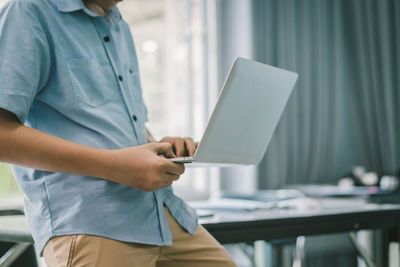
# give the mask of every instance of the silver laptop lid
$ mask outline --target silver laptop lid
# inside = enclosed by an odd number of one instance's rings
[[[234,63],[226,80],[199,146],[194,157],[194,162],[237,164],[257,164],[261,161],[291,93],[298,76],[296,73],[291,72],[257,62],[242,58],[237,58]]]

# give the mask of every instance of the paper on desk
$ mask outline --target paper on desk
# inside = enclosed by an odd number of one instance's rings
[[[306,197],[299,198],[286,200],[266,202],[249,200],[237,199],[216,199],[205,201],[192,201],[188,204],[195,209],[200,210],[221,210],[248,211],[260,209],[289,209],[304,210],[317,209],[320,205],[318,201],[314,199]]]
[[[189,201],[189,205],[195,209],[219,210],[245,210],[268,209],[276,207],[276,203],[270,202],[265,202],[248,200],[228,199],[217,199],[219,200],[201,201]]]

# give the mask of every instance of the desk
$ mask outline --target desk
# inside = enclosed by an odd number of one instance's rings
[[[309,211],[305,210],[273,210],[239,211],[232,212],[226,211],[216,211],[213,217],[200,219],[200,223],[221,243],[226,243],[245,242],[259,240],[263,240],[268,241],[276,239],[295,237],[301,235],[313,235],[346,232],[368,229],[384,229],[390,232],[392,238],[399,242],[399,237],[396,233],[400,226],[400,205],[388,204],[370,204],[358,199],[320,199],[321,207],[317,209]]]
[[[219,241],[223,243],[250,242],[260,240],[264,240],[269,241],[278,239],[291,238],[302,235],[314,235],[346,232],[370,229],[382,229],[385,237],[382,245],[386,254],[385,260],[378,266],[388,266],[389,252],[388,247],[390,241],[400,242],[399,230],[400,226],[400,205],[386,204],[370,204],[358,199],[322,199],[320,208],[312,210],[263,210],[235,212],[219,211],[212,217],[200,219],[200,223]],[[0,241],[25,242],[33,242],[33,241],[23,216],[19,215],[15,216],[4,216],[0,217]]]
[[[389,242],[400,242],[399,230],[400,226],[400,205],[384,204],[369,204],[361,199],[320,199],[321,207],[312,211],[302,210],[264,210],[236,212],[226,212],[220,211],[216,212],[214,217],[201,219],[200,222],[219,242],[224,243],[249,242],[260,240],[270,241],[279,239],[290,238],[303,235],[316,235],[347,232],[362,230],[381,229],[384,237],[381,245],[386,256],[378,266],[389,266]]]

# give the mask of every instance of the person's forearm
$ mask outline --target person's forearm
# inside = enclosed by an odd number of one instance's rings
[[[77,174],[101,178],[149,192],[169,186],[184,172],[184,166],[173,162],[167,159],[175,156],[169,143],[160,143],[148,144],[140,146],[123,148],[114,150],[98,149],[82,145],[59,138],[20,124],[14,114],[0,108],[0,162],[4,162],[47,171]]]
[[[42,170],[78,174],[105,178],[109,175],[107,170],[108,156],[107,150],[97,149],[75,143],[47,134],[12,121],[0,121],[0,161]]]

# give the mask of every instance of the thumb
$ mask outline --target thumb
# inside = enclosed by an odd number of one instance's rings
[[[154,143],[155,147],[154,151],[160,156],[160,155],[163,156],[167,158],[175,158],[176,156],[174,153],[172,149],[172,145],[170,143],[166,143],[163,142],[159,143],[155,144]]]

